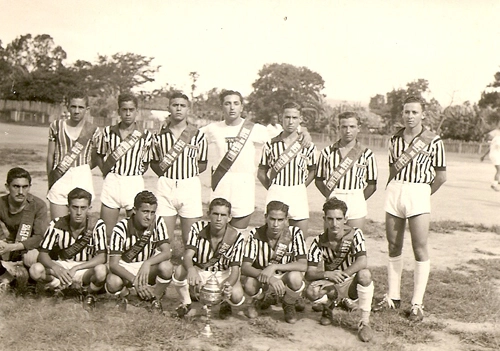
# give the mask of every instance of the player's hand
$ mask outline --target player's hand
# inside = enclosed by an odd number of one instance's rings
[[[269,285],[276,293],[279,297],[283,297],[285,293],[285,286],[282,280],[275,277],[271,277],[269,284]]]
[[[259,275],[258,278],[259,282],[263,283],[264,284],[270,284],[271,277],[272,278],[275,274],[276,270],[274,266],[275,265],[270,265],[264,269]]]
[[[6,253],[11,253],[9,252],[15,251],[16,245],[14,244],[6,243],[2,246],[4,247],[0,249],[0,255],[2,255]]]
[[[136,290],[139,297],[145,300],[150,300],[154,298],[154,294],[152,292],[150,287],[146,284],[147,285],[134,285]]]
[[[60,280],[62,285],[67,287],[71,285],[72,283],[72,276],[69,272],[69,270],[65,269],[62,267],[57,265],[57,266],[52,269],[56,277]]]
[[[149,276],[151,268],[149,262],[145,261],[141,266],[133,282],[134,286],[147,286],[149,281]]]
[[[306,127],[301,127],[301,133],[303,137],[303,139],[301,143],[302,146],[306,148],[310,147],[312,144],[312,138]]]
[[[349,275],[344,272],[339,270],[337,270],[333,271],[327,272],[327,277],[328,279],[336,284],[344,283],[345,279],[349,278]]]
[[[198,288],[201,288],[202,280],[196,268],[194,267],[192,267],[188,269],[187,281],[190,286],[198,286]]]
[[[76,265],[75,267],[73,267],[68,271],[72,279],[73,279],[77,271]]]

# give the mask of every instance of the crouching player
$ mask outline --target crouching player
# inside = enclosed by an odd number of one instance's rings
[[[224,285],[224,293],[231,296],[229,301],[225,300],[220,304],[219,316],[222,320],[228,318],[232,313],[231,305],[236,306],[241,306],[245,300],[240,280],[240,270],[244,241],[243,235],[229,224],[231,217],[231,203],[219,197],[210,202],[208,213],[210,221],[199,221],[193,224],[191,228],[183,257],[183,263],[176,269],[173,280],[176,289],[182,300],[180,305],[176,310],[179,317],[185,316],[191,308],[191,299],[188,286],[194,287],[196,292],[204,285],[214,270],[216,271],[216,276],[220,284]]]
[[[258,309],[262,309],[265,295],[263,289],[270,290],[281,298],[286,322],[292,324],[297,321],[296,310],[304,310],[298,303],[301,293],[304,288],[303,275],[307,268],[307,257],[305,241],[301,230],[297,227],[288,225],[288,206],[280,201],[270,201],[266,207],[266,224],[251,231],[248,242],[246,243],[242,266],[242,274],[244,278],[244,290],[253,300],[246,313],[247,317],[254,318],[258,316]]]
[[[333,310],[340,302],[348,309],[360,308],[361,312],[361,318],[358,328],[358,337],[363,341],[369,341],[372,337],[373,333],[369,324],[369,320],[374,289],[370,271],[366,268],[367,264],[365,242],[361,229],[353,228],[346,225],[347,206],[344,202],[334,197],[328,200],[323,207],[324,217],[324,233],[314,238],[308,253],[308,266],[305,279],[312,282],[306,290],[307,297],[312,301],[323,305],[323,312],[320,321],[322,325],[332,324]],[[318,266],[321,261],[324,265],[324,270],[320,270]]]
[[[40,246],[39,262],[30,267],[30,275],[34,280],[47,283],[46,287],[50,289],[59,290],[70,287],[83,290],[86,296],[83,302],[84,308],[89,309],[95,307],[96,299],[95,295],[104,285],[107,276],[106,257],[106,229],[103,221],[94,219],[88,215],[92,198],[89,192],[80,188],[75,188],[69,192],[68,197],[69,214],[53,220],[46,231]],[[53,252],[58,252],[58,259],[54,260],[50,257]]]
[[[119,308],[126,309],[127,301],[126,297],[129,293],[131,288],[135,288],[139,297],[147,301],[151,301],[151,310],[159,313],[163,311],[161,301],[172,275],[171,252],[166,225],[161,217],[156,218],[157,199],[152,192],[142,191],[135,196],[134,205],[131,216],[120,221],[114,226],[109,244],[110,250],[110,256],[109,261],[110,273],[107,278],[106,287],[108,292],[117,295]]]

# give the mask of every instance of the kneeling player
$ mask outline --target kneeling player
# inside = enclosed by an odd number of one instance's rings
[[[251,231],[245,247],[241,273],[244,277],[244,290],[253,300],[246,313],[249,318],[258,317],[257,308],[261,308],[264,297],[263,288],[272,290],[276,295],[282,298],[285,321],[292,324],[297,321],[296,310],[303,310],[297,304],[304,286],[303,275],[307,268],[306,247],[303,235],[300,228],[288,225],[288,206],[280,201],[270,201],[266,207],[266,224]]]
[[[30,275],[35,280],[45,282],[48,288],[61,289],[69,287],[82,288],[87,295],[84,301],[84,308],[94,308],[96,299],[95,295],[104,285],[107,276],[106,257],[106,242],[105,225],[102,220],[96,220],[88,215],[92,196],[87,190],[76,188],[68,193],[69,215],[54,219],[49,226],[40,245],[39,263],[34,264],[30,269]],[[59,259],[53,260],[50,253],[58,249]]]
[[[243,250],[244,238],[240,232],[229,224],[231,217],[231,205],[226,199],[216,198],[210,202],[208,213],[210,221],[198,221],[192,225],[183,257],[183,264],[177,267],[173,280],[176,289],[182,300],[181,304],[177,309],[178,316],[182,317],[190,311],[191,299],[189,292],[189,286],[194,286],[198,291],[204,284],[215,269],[218,281],[225,286],[224,291],[230,297],[229,301],[225,300],[220,304],[219,317],[226,320],[232,313],[231,305],[236,306],[242,305],[245,299],[240,281],[240,268]]]
[[[323,312],[320,321],[322,325],[332,324],[333,310],[339,303],[343,303],[346,308],[351,309],[358,307],[361,311],[361,318],[358,329],[358,336],[363,341],[369,341],[372,337],[372,331],[369,325],[369,319],[374,288],[370,272],[367,268],[365,241],[362,232],[359,228],[353,228],[346,225],[347,206],[344,202],[335,198],[331,198],[323,205],[325,232],[314,238],[308,253],[308,266],[305,279],[312,282],[306,290],[307,297],[312,301],[323,305]],[[324,270],[320,270],[318,266],[321,260],[324,264]],[[357,305],[352,299],[358,299]]]
[[[151,309],[162,313],[161,299],[172,277],[172,266],[170,262],[171,252],[166,225],[161,217],[156,218],[155,214],[157,206],[157,200],[153,193],[146,191],[142,191],[135,196],[132,215],[118,222],[113,229],[109,246],[110,250],[109,268],[111,272],[108,276],[106,284],[108,292],[113,293],[120,298],[119,303],[122,308],[126,308],[127,301],[126,297],[129,293],[129,289],[134,288],[141,299],[151,301]],[[149,286],[155,284],[154,289]]]

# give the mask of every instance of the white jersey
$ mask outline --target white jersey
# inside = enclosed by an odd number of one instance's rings
[[[239,132],[243,122],[243,118],[237,126],[229,126],[223,121],[212,123],[200,129],[205,133],[207,140],[210,145],[209,149],[209,153],[215,152],[215,162],[212,166],[213,170],[215,169],[231,146]],[[270,140],[269,134],[266,127],[259,124],[255,124],[252,129],[249,137],[237,158],[228,172],[231,173],[247,173],[254,174],[256,171],[256,146],[261,146]]]

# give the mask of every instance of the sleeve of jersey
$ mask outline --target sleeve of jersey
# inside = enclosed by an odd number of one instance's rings
[[[309,249],[307,258],[308,262],[308,265],[316,267],[318,266],[321,259],[321,251],[318,245],[318,238],[314,238]]]
[[[317,162],[316,155],[316,147],[313,143],[312,145],[309,149],[308,154],[308,167],[316,166]]]
[[[92,136],[91,141],[93,145],[93,147],[98,147],[98,146],[100,142],[100,138],[101,140],[102,135],[101,131],[99,127],[97,127],[94,132]]]
[[[434,142],[433,143],[433,165],[436,170],[446,170],[445,150],[443,141],[439,138]]]
[[[188,240],[186,244],[185,249],[190,249],[195,251],[196,253],[197,249],[198,241],[198,236],[200,232],[204,227],[206,222],[202,221],[198,221],[191,226],[191,229],[188,236]]]
[[[107,252],[106,233],[106,226],[103,220],[99,219],[96,224],[94,228],[93,234],[95,245],[95,249],[96,253],[100,253]]]
[[[234,245],[234,250],[235,250],[234,254],[230,263],[230,266],[241,266],[243,255],[244,242],[244,238],[242,234],[240,232],[236,241]]]
[[[256,239],[254,238],[255,230],[257,229],[253,229],[250,233],[247,241],[244,245],[243,263],[244,262],[248,262],[252,263],[255,261],[256,257],[256,249],[257,251]]]
[[[356,230],[353,237],[353,242],[351,252],[355,257],[366,255],[366,251],[365,240],[361,230],[360,229],[356,229]]]
[[[260,124],[256,124],[253,128],[253,131],[256,136],[254,140],[255,140],[256,143],[260,144],[269,143],[271,139],[269,135],[268,128]]]
[[[200,131],[198,131],[199,142],[198,143],[199,150],[198,151],[199,162],[208,162],[208,142],[206,137],[204,133]]]
[[[58,235],[54,227],[55,222],[53,221],[52,220],[44,235],[42,240],[40,244],[40,252],[50,252],[53,248],[58,239]]]
[[[271,145],[268,143],[266,143],[262,148],[260,161],[259,164],[259,168],[266,170],[270,168],[269,161],[269,160],[271,156]]]
[[[307,258],[307,254],[306,245],[302,232],[298,227],[293,227],[294,234],[293,237],[293,249],[296,260],[300,259]]]
[[[105,156],[108,148],[109,138],[109,127],[105,127],[102,132],[101,136],[97,145],[97,154]]]
[[[395,143],[395,138],[396,137],[392,136],[389,142],[388,153],[388,157],[389,165],[391,165],[394,163],[395,159],[394,153]]]
[[[124,243],[126,236],[126,222],[122,220],[115,225],[112,232],[110,239],[109,248],[110,255],[121,255],[124,250]]]
[[[163,244],[164,243],[169,243],[169,234],[167,231],[167,227],[163,219],[160,215],[157,219],[156,228],[156,238],[157,246],[159,246]]]
[[[146,132],[147,136],[145,140],[145,145],[146,151],[144,154],[143,160],[141,160],[145,163],[149,163],[153,158],[153,155],[154,143],[152,134],[148,131]]]
[[[49,127],[49,133],[48,140],[54,142],[56,142],[57,136],[57,122],[59,121],[55,120],[57,121],[52,122]]]
[[[153,137],[152,157],[153,160],[156,161],[161,161],[162,154],[161,150],[162,140],[162,136],[160,135],[155,134]]]
[[[326,167],[326,157],[323,150],[320,154],[317,163],[317,167],[315,173],[315,177],[319,179],[326,179],[325,171]]]
[[[374,154],[369,148],[367,151],[366,161],[367,163],[367,179],[366,179],[368,183],[374,183],[377,181],[378,177],[378,171]]]

